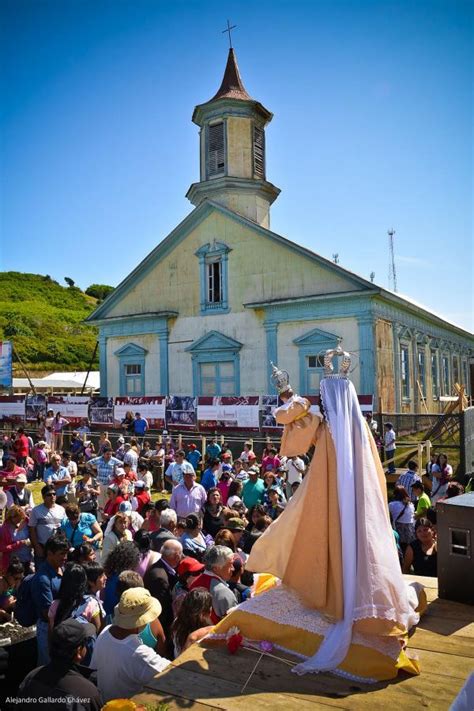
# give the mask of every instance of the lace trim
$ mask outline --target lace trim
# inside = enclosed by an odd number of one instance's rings
[[[240,604],[236,609],[261,617],[270,621],[304,630],[320,636],[325,636],[333,625],[316,610],[305,607],[301,599],[293,590],[282,585],[261,595],[250,599]],[[397,637],[386,637],[357,633],[353,633],[352,643],[376,650],[382,654],[396,660],[400,654],[401,646]]]
[[[364,606],[355,608],[353,616],[353,621],[370,618],[381,618],[396,622],[398,622],[396,610],[392,607],[373,605],[366,605]]]

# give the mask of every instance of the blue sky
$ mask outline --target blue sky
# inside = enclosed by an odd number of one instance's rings
[[[330,259],[336,251],[343,266],[388,287],[388,228],[394,227],[399,290],[467,329],[474,330],[472,287],[473,111],[472,107],[473,3],[453,0],[443,2],[321,1],[200,2],[148,0],[3,0],[1,7],[1,72],[0,119],[1,153],[1,269],[72,277],[82,289],[95,282],[116,284],[192,210],[184,196],[190,184],[198,179],[198,128],[191,123],[192,107],[211,98],[220,84],[227,56],[226,19],[238,25],[233,41],[247,91],[275,114],[267,132],[267,178],[283,190],[272,209],[272,229]]]

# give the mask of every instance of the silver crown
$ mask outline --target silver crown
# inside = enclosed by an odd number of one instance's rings
[[[339,344],[335,349],[327,349],[324,356],[324,371],[325,377],[342,377],[347,378],[351,362],[351,358],[350,353],[343,350]],[[342,358],[338,373],[334,373],[334,367],[332,362],[333,356],[342,356]]]
[[[289,382],[289,376],[288,372],[280,369],[275,365],[271,361],[270,363],[272,370],[271,380],[272,380],[279,394],[280,394],[292,388]]]

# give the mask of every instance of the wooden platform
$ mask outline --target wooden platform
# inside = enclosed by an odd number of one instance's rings
[[[428,609],[410,640],[409,649],[418,655],[422,666],[422,674],[416,677],[401,673],[395,681],[363,686],[328,674],[297,676],[281,661],[263,658],[244,693],[240,692],[259,656],[253,652],[241,649],[232,657],[222,645],[210,642],[194,645],[178,658],[169,669],[156,677],[134,700],[143,704],[168,704],[169,710],[190,708],[198,710],[227,709],[239,711],[290,710],[343,709],[349,711],[368,709],[375,711],[405,711],[426,710],[447,711],[466,679],[474,668],[474,607],[437,599],[437,579],[406,576],[409,580],[417,580],[425,586],[429,604]],[[276,652],[279,656],[292,657]]]

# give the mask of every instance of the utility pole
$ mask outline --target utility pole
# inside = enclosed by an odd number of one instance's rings
[[[394,251],[394,240],[395,230],[392,228],[388,230],[389,242],[389,287],[395,292],[397,292],[397,278],[395,262]]]

